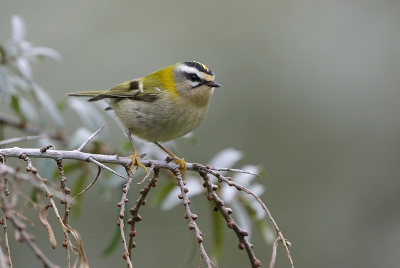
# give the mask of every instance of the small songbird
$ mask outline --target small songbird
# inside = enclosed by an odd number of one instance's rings
[[[131,135],[156,144],[179,164],[182,172],[186,167],[184,159],[180,159],[159,143],[170,141],[183,136],[192,131],[201,124],[207,113],[210,101],[214,88],[222,86],[215,82],[215,74],[205,65],[195,61],[187,61],[174,64],[140,78],[131,80],[120,84],[106,91],[88,91],[69,93],[68,96],[91,97],[88,101],[95,101],[103,99],[107,99],[109,106],[106,110],[113,110],[124,128],[132,144],[134,152],[132,156],[132,165],[140,166],[147,170],[139,161],[139,154],[132,140]]]

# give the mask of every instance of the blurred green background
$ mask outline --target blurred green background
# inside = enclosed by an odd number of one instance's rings
[[[292,243],[291,253],[296,267],[398,267],[400,242],[400,87],[400,1],[345,0],[333,1],[161,1],[33,1],[21,0],[0,2],[0,42],[11,36],[10,18],[14,14],[21,15],[27,26],[28,40],[36,44],[53,48],[63,56],[63,62],[58,64],[51,60],[33,66],[35,81],[46,89],[55,100],[63,100],[70,91],[107,89],[120,82],[141,76],[178,61],[195,60],[205,63],[216,73],[216,81],[224,87],[216,90],[206,120],[195,132],[196,144],[183,140],[177,141],[187,161],[205,163],[222,148],[233,147],[243,151],[246,156],[243,162],[262,165],[267,172],[260,181],[268,188],[262,197],[284,234]],[[141,214],[144,219],[138,225],[137,248],[133,251],[136,267],[197,267],[197,256],[187,264],[184,259],[187,248],[196,247],[192,232],[188,231],[181,206],[168,213],[160,213],[157,208],[144,207]],[[81,217],[72,219],[72,226],[81,232],[91,267],[125,267],[121,249],[106,258],[100,255],[113,235],[118,212],[116,205],[119,193],[101,202],[95,190],[91,190],[92,198],[85,198]],[[219,267],[249,267],[246,254],[237,249],[237,240],[231,230],[226,230],[227,242]],[[25,244],[12,247],[15,267],[42,267]],[[194,198],[194,210],[200,211],[199,223],[205,234],[206,248],[213,234],[209,233],[208,206],[205,198]],[[266,268],[270,258],[270,249],[255,231],[252,238],[256,254]],[[63,249],[51,250],[46,235],[35,240],[46,248],[53,261],[60,264],[64,263]],[[69,111],[67,125],[71,133],[81,124],[75,114]],[[117,145],[125,136],[111,122],[108,127]],[[280,246],[276,267],[290,267]],[[131,200],[136,200],[138,187],[132,190]]]

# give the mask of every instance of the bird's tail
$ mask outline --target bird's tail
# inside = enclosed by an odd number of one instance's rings
[[[79,92],[74,92],[66,94],[69,96],[80,97],[93,97],[88,100],[90,101],[94,101],[102,98],[95,97],[98,96],[105,92],[106,91],[83,91]]]
[[[74,92],[66,94],[69,96],[82,97],[92,97],[100,94],[106,92],[104,91],[83,91],[79,92]]]

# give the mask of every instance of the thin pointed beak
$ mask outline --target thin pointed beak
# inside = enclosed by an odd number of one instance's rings
[[[207,86],[217,88],[222,86],[214,81],[209,81],[205,83]]]

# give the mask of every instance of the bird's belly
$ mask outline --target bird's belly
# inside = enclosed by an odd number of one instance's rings
[[[129,130],[132,134],[142,139],[152,142],[158,141],[163,142],[169,141],[185,135],[186,134],[194,130],[203,120],[207,112],[208,106],[204,107],[197,107],[194,109],[188,109],[183,106],[177,109],[176,103],[173,104],[160,106],[157,101],[152,102],[134,101],[126,99],[111,105],[114,110],[117,117],[123,125],[125,129]]]

